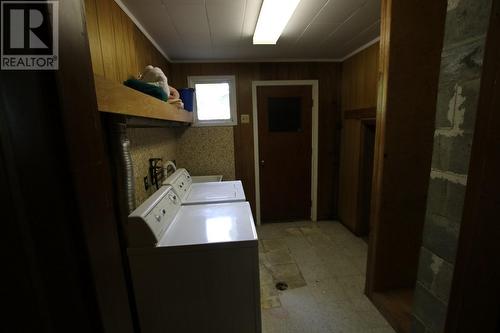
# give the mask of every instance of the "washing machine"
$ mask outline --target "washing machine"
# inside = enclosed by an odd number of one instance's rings
[[[163,185],[171,185],[179,195],[182,205],[191,205],[207,203],[235,202],[239,201],[244,202],[246,199],[241,181],[199,182],[201,183],[193,183],[192,179],[187,170],[183,168],[179,168],[163,182]]]
[[[141,333],[172,332],[181,333],[185,332],[250,333],[261,332],[258,241],[253,218],[248,202],[243,201],[192,205],[181,205],[181,199],[172,186],[164,185],[130,215],[127,223],[128,255],[136,305]]]

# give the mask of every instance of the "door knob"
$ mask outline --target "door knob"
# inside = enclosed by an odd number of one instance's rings
[[[260,163],[261,166],[264,166],[265,162],[264,160],[261,160]]]

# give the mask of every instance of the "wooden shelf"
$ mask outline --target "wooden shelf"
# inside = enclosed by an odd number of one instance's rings
[[[367,119],[375,119],[376,117],[376,107],[370,107],[372,108],[351,109],[345,110],[344,113],[344,119],[360,119],[358,120]]]
[[[94,75],[95,86],[98,105],[98,111],[103,112],[139,117],[188,123],[193,123],[193,118],[192,113],[176,107],[168,103],[125,86],[123,84],[105,78],[99,75]]]

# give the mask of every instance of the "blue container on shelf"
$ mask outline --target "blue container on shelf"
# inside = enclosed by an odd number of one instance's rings
[[[193,111],[194,92],[194,88],[181,88],[183,89],[179,89],[180,98],[182,101],[184,105],[184,109],[191,112]]]

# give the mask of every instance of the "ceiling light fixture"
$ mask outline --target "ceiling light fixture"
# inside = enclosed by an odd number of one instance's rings
[[[275,44],[279,38],[288,22],[295,10],[300,0],[264,0],[260,12],[253,38],[253,44]]]

